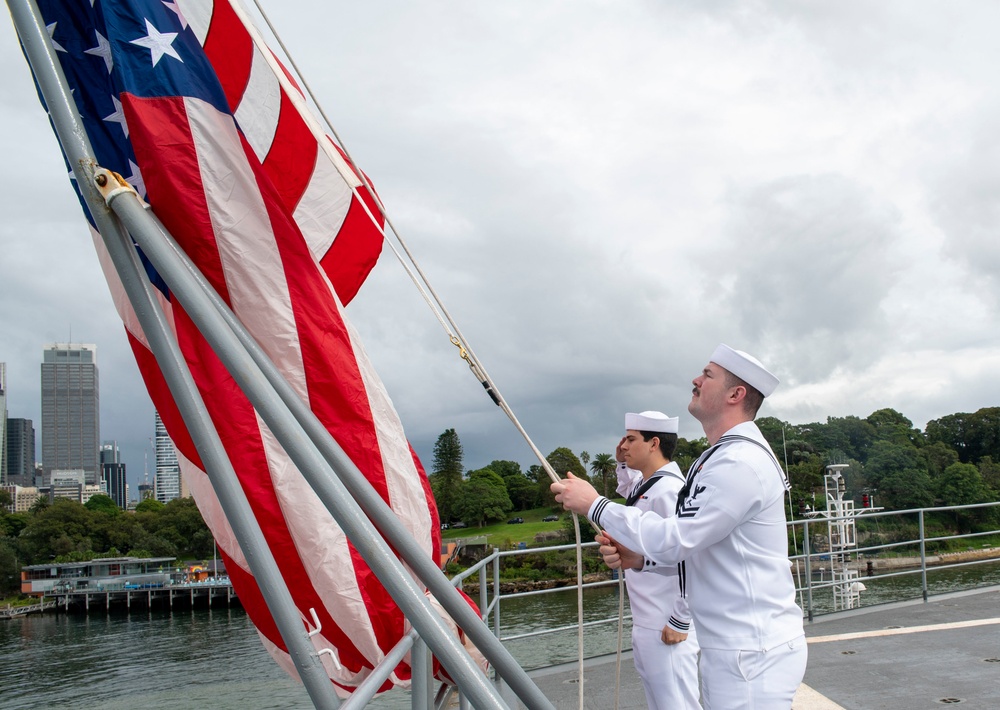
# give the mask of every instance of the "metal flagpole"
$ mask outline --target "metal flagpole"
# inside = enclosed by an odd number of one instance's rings
[[[53,52],[38,9],[33,0],[7,0],[12,19],[50,115],[54,128],[127,294],[172,394],[183,416],[216,494],[271,611],[290,655],[312,701],[317,708],[339,708],[340,701],[311,641],[296,607],[252,513],[216,431],[175,340],[170,335],[166,319],[130,240],[94,186],[94,154],[71,96],[66,88],[66,80]]]
[[[165,241],[163,227],[148,214],[132,188],[124,189],[110,171],[99,168],[96,179],[105,181],[100,188],[112,208],[216,354],[302,474],[316,474],[307,481],[324,480],[323,490],[330,494],[330,501],[316,490],[338,524],[416,629],[478,708],[507,708],[498,693],[429,603],[410,575],[351,495],[334,469],[326,460],[272,388],[233,332]],[[345,466],[354,464],[342,453]]]
[[[529,708],[552,708],[551,704],[499,640],[486,626],[440,569],[419,545],[394,513],[309,408],[305,405],[264,352],[165,229],[159,225],[166,243],[230,328],[289,410],[347,489],[376,527],[495,668],[499,674]],[[341,494],[322,471],[306,468],[300,472],[332,514],[334,507],[340,504]],[[143,251],[152,261],[153,257],[143,244]],[[151,249],[160,249],[159,245],[151,245]]]

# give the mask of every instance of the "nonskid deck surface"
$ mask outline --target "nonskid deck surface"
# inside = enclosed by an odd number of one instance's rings
[[[992,589],[937,596],[927,603],[921,601],[890,604],[820,617],[805,626],[809,644],[809,660],[804,681],[792,710],[921,710],[956,705],[973,710],[1000,710],[1000,589]],[[585,666],[584,707],[588,710],[606,710],[614,707],[615,679],[615,659],[613,655],[590,659]],[[566,664],[532,671],[531,676],[557,708],[578,708],[577,664]],[[619,706],[622,710],[646,708],[646,702],[629,653],[623,655]]]

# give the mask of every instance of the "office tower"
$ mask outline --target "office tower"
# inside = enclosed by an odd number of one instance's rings
[[[73,500],[80,503],[84,503],[84,495],[87,485],[85,481],[85,471],[81,469],[67,470],[53,469],[50,474],[49,497],[50,502],[63,498]]]
[[[181,496],[181,477],[175,448],[167,432],[158,411],[155,415],[155,449],[156,465],[154,481],[156,499],[162,503],[166,503]]]
[[[0,485],[6,485],[10,482],[8,480],[7,461],[7,419],[6,396],[6,364],[0,361]]]
[[[28,419],[18,418],[7,418],[6,430],[7,451],[6,460],[8,485],[16,485],[24,487],[34,486],[35,456],[35,433],[32,421]]]
[[[97,484],[100,477],[98,454],[100,440],[99,413],[99,383],[96,359],[96,345],[56,343],[46,346],[43,351],[43,362],[41,368],[42,394],[42,463],[46,479],[50,478],[53,470],[70,470],[83,469],[87,484]]]
[[[100,450],[100,460],[102,471],[102,479],[107,493],[121,509],[127,509],[128,495],[126,480],[126,466],[121,460],[120,451],[116,442],[104,442]]]

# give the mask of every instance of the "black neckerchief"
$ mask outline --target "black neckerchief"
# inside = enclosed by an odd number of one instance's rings
[[[661,473],[657,472],[640,484],[626,500],[625,506],[633,506],[642,496],[646,492],[662,478],[666,475],[666,472]]]

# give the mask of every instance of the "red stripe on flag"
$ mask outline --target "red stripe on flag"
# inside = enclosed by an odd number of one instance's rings
[[[293,211],[301,198],[312,177],[318,149],[318,144],[305,122],[292,104],[286,93],[282,90],[280,115],[274,139],[263,166],[281,197],[283,204],[289,212]]]
[[[380,256],[383,243],[383,237],[371,227],[371,219],[355,196],[352,201],[339,236],[320,259],[320,264],[336,288],[338,295],[344,304],[349,303],[357,293],[371,269],[375,266]],[[371,214],[376,215],[381,226],[383,221],[374,201],[363,186],[357,191],[363,196]],[[353,239],[342,239],[343,235],[352,235]]]
[[[213,4],[213,12],[210,27],[203,46],[224,90],[231,111],[235,111],[248,84],[251,69],[253,53],[253,43],[245,27],[227,0],[216,0]]]

